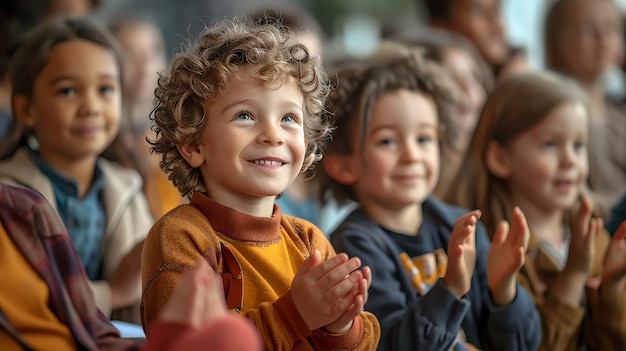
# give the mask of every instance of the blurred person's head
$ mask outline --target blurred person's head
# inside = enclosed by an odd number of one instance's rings
[[[42,20],[48,20],[56,17],[71,16],[83,16],[88,14],[100,4],[100,0],[43,0],[45,10],[42,15]]]
[[[126,89],[124,99],[125,111],[131,119],[134,128],[139,132],[143,132],[149,129],[149,114],[153,108],[154,92],[158,78],[158,73],[166,69],[167,58],[164,41],[159,26],[146,14],[135,14],[115,14],[109,22],[109,28],[117,39],[121,47],[125,63],[124,81]]]
[[[623,25],[619,9],[612,0],[557,0],[548,10],[545,22],[545,42],[546,64],[549,68],[557,70],[570,75],[580,81],[596,81],[611,66],[620,65],[624,54],[624,41],[622,37]]]
[[[505,39],[505,27],[500,11],[500,0],[422,0],[426,7],[431,25],[435,27],[449,30],[461,34],[470,40],[476,47],[483,57],[490,65],[495,66],[504,62],[508,55],[508,45]]]
[[[423,47],[425,57],[433,60],[439,63],[449,72],[456,83],[462,96],[462,103],[459,107],[459,111],[452,116],[458,132],[464,135],[463,140],[468,141],[477,122],[487,94],[492,88],[494,79],[491,70],[471,42],[459,34],[445,30],[423,28],[416,31],[397,33],[391,39],[413,46]],[[464,148],[459,144],[457,147]]]
[[[324,34],[321,26],[314,16],[310,13],[303,9],[294,7],[276,8],[260,8],[249,14],[249,17],[255,22],[262,24],[271,24],[296,33],[296,39],[306,46],[311,54],[322,55],[323,47],[323,40]]]

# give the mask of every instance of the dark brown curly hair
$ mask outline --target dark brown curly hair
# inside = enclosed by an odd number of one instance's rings
[[[204,106],[207,101],[219,99],[229,82],[236,78],[242,68],[254,65],[260,79],[269,84],[279,82],[288,77],[294,77],[304,96],[304,128],[307,150],[302,168],[303,173],[322,157],[320,146],[330,133],[329,121],[321,116],[329,91],[329,83],[318,56],[310,55],[306,47],[290,40],[294,32],[277,24],[262,24],[252,21],[246,15],[222,20],[210,28],[205,29],[194,42],[190,42],[183,51],[175,56],[168,73],[160,74],[155,94],[156,106],[151,116],[152,128],[156,133],[156,138],[150,141],[152,151],[162,155],[160,166],[183,196],[190,196],[198,184],[203,184],[200,171],[190,166],[176,148],[190,142],[203,144],[202,134],[207,116]]]

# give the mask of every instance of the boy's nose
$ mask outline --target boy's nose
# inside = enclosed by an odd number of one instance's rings
[[[284,139],[276,126],[271,126],[267,125],[262,127],[262,129],[257,138],[257,142],[261,144],[270,145],[280,145],[284,144]]]

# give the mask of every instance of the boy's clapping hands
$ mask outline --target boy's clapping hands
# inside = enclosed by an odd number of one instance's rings
[[[368,297],[368,289],[371,283],[371,271],[369,267],[358,270],[361,265],[360,259],[356,257],[350,258],[345,254],[341,253],[322,262],[320,251],[315,250],[312,254],[304,263],[294,278],[291,289],[292,298],[297,309],[310,330],[314,330],[323,327],[329,332],[335,334],[343,334],[351,328],[353,319],[362,311]]]

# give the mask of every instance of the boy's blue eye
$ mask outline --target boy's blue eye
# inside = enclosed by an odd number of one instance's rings
[[[583,148],[586,145],[582,142],[578,142],[574,143],[574,148],[575,150],[579,150]]]
[[[283,123],[284,122],[293,123],[297,122],[294,116],[290,115],[287,115],[282,118]]]
[[[238,115],[237,113],[236,119],[245,120],[252,120],[253,118],[247,113],[239,113]]]
[[[552,141],[547,141],[543,143],[543,146],[546,147],[552,147],[556,146],[556,143]]]
[[[393,139],[389,138],[386,138],[381,140],[380,139],[379,144],[384,145],[390,145],[394,143]]]

